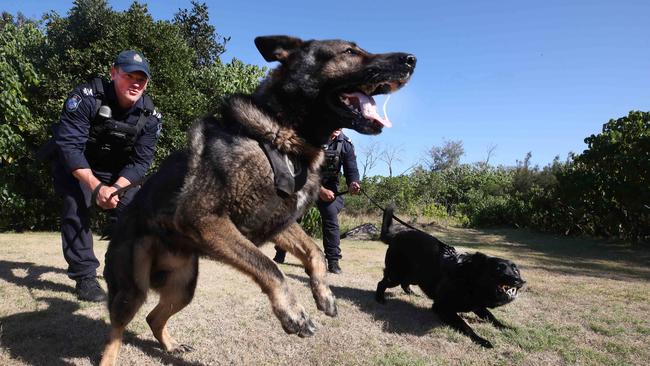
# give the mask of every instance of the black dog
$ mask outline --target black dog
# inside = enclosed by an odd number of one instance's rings
[[[418,285],[427,296],[434,300],[432,310],[440,317],[441,321],[467,336],[483,347],[492,348],[492,344],[475,333],[471,328],[457,313],[462,312],[473,312],[482,319],[490,322],[498,328],[506,328],[487,308],[493,308],[507,304],[515,299],[520,288],[525,284],[516,265],[511,261],[486,255],[479,252],[472,254],[458,254],[453,247],[447,245],[429,234],[412,228],[399,230],[393,228],[393,217],[394,205],[390,205],[384,213],[380,239],[389,245],[385,259],[384,278],[377,284],[376,300],[381,303],[385,302],[385,289],[400,285],[407,293],[411,293],[409,285]]]

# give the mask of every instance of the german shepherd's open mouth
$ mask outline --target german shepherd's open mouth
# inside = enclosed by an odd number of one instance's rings
[[[417,61],[414,56],[405,54],[390,55],[394,61],[383,59],[379,55],[369,59],[369,66],[359,77],[359,84],[344,87],[334,92],[334,103],[339,110],[341,117],[351,121],[350,127],[362,133],[371,134],[379,134],[384,127],[392,127],[391,123],[387,116],[380,116],[373,96],[384,94],[389,94],[399,89],[407,83],[411,76]],[[358,50],[355,54],[362,55],[364,51]]]

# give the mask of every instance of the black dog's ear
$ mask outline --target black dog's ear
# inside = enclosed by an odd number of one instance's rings
[[[298,38],[287,36],[261,36],[254,39],[256,47],[267,62],[277,61],[284,62],[292,52],[303,45],[303,41]]]

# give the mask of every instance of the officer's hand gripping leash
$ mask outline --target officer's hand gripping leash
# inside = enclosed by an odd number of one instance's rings
[[[148,178],[148,176],[144,176],[132,182],[124,187],[121,187],[111,194],[109,198],[111,198],[117,195],[120,199],[121,198],[125,195],[128,190],[138,187],[141,187]],[[96,198],[96,194],[94,194],[95,199]],[[98,189],[95,190],[98,191]]]

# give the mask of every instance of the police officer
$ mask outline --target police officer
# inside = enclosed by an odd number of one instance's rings
[[[321,215],[323,235],[323,243],[325,254],[328,264],[328,272],[336,274],[342,273],[339,263],[341,256],[338,214],[344,206],[343,198],[338,191],[339,176],[342,165],[349,193],[357,195],[360,191],[359,176],[354,148],[349,138],[342,133],[340,128],[333,132],[329,141],[324,147],[325,151],[325,158],[321,171],[321,185],[317,202],[317,207]],[[285,258],[285,252],[276,246],[276,254],[273,260],[279,263],[283,263]]]
[[[93,205],[106,210],[111,210],[111,216],[114,220],[130,201],[135,193],[136,189],[127,190],[125,196],[113,195],[117,190],[139,180],[144,176],[152,161],[156,144],[161,131],[161,115],[156,111],[150,98],[144,94],[151,76],[148,62],[141,53],[131,50],[120,52],[111,69],[111,83],[94,78],[90,83],[80,85],[71,92],[65,102],[59,122],[54,128],[55,157],[53,163],[54,190],[63,198],[63,209],[61,215],[61,229],[63,253],[68,265],[67,275],[76,282],[76,295],[81,300],[100,302],[106,297],[96,278],[96,269],[99,263],[93,251],[93,241],[90,229],[90,210]]]

